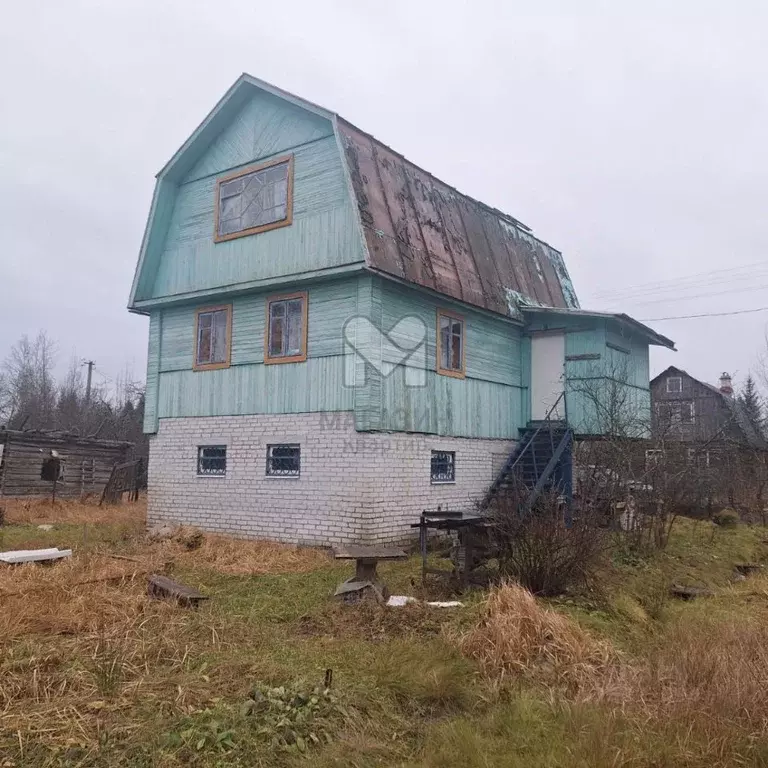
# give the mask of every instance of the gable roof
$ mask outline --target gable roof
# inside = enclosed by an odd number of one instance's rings
[[[156,258],[165,236],[162,227],[152,228],[157,211],[174,204],[173,190],[257,89],[331,121],[345,166],[365,243],[365,267],[386,275],[504,315],[516,315],[519,301],[563,308],[578,308],[578,302],[561,253],[534,236],[529,228],[514,218],[457,191],[331,111],[251,76],[243,73],[160,172],[128,305],[135,309],[137,291],[149,252]]]
[[[768,448],[768,442],[765,435],[752,424],[742,403],[737,396],[729,396],[724,393],[716,386],[698,379],[682,369],[670,366],[652,379],[650,383],[652,385],[671,372],[685,376],[696,382],[721,399],[731,414],[731,421],[741,432],[747,444],[754,448],[763,449]]]

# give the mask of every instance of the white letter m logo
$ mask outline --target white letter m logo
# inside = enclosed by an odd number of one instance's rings
[[[422,319],[416,316],[407,316],[401,319],[386,334],[365,316],[353,316],[346,321],[343,332],[344,353],[345,357],[344,386],[349,387],[365,386],[366,380],[366,365],[370,366],[384,377],[388,377],[399,367],[404,368],[406,387],[424,387],[426,383],[427,356],[426,351],[427,328]]]

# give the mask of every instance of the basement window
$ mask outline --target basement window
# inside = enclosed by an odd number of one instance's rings
[[[226,446],[198,446],[198,453],[197,472],[198,476],[224,476],[226,473]]]
[[[272,297],[266,301],[267,324],[266,345],[264,363],[279,363],[302,362],[307,358],[308,295],[305,291],[292,294]]]
[[[433,450],[431,454],[431,484],[451,483],[455,483],[455,452],[451,451],[437,451]]]
[[[196,310],[196,342],[193,370],[207,370],[228,367],[230,363],[231,335],[231,305],[204,308]]]
[[[464,328],[464,318],[444,310],[438,310],[437,317],[437,373],[464,379],[465,375]]]
[[[674,377],[668,377],[666,380],[666,392],[669,394],[678,394],[682,392],[682,378],[678,376]]]
[[[254,234],[292,224],[293,156],[285,156],[259,165],[250,167],[217,180],[217,193],[215,243]]]
[[[300,444],[276,444],[267,446],[267,454],[266,475],[276,477],[298,477],[300,474]]]

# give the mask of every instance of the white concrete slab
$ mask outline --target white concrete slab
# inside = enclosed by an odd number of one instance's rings
[[[60,550],[57,548],[50,549],[28,550],[20,550],[0,552],[0,561],[9,564],[14,564],[30,562],[45,562],[70,557],[73,551],[69,550]]]

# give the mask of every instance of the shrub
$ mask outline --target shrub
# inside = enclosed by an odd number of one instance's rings
[[[529,512],[520,512],[525,503],[524,488],[522,492],[510,492],[499,497],[491,512],[493,539],[497,549],[500,576],[516,580],[536,595],[555,596],[573,588],[580,588],[587,584],[601,562],[603,553],[607,547],[607,539],[594,514],[586,510],[567,524],[558,496],[553,493],[541,496]]]
[[[740,521],[738,513],[731,509],[725,509],[713,515],[712,521],[717,525],[724,528],[733,528],[737,526]]]

